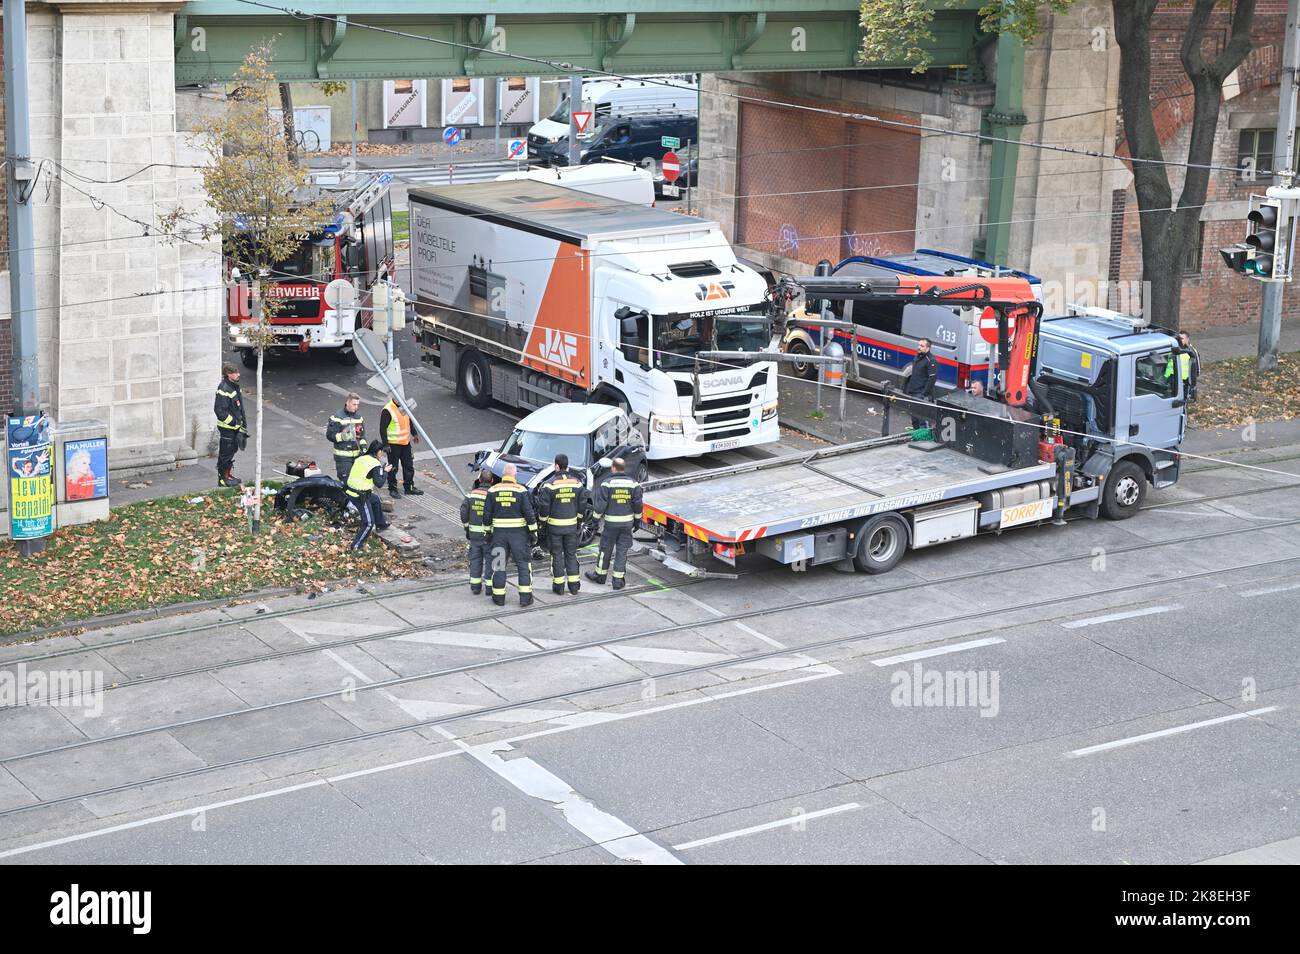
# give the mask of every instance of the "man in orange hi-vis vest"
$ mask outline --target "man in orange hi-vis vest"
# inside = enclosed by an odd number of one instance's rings
[[[380,420],[380,431],[386,446],[386,452],[391,468],[388,474],[388,491],[392,497],[400,497],[402,493],[398,490],[397,477],[399,466],[402,472],[405,493],[409,495],[422,495],[423,491],[415,487],[412,441],[419,441],[418,435],[413,433],[409,416],[404,412],[393,398],[383,409]]]

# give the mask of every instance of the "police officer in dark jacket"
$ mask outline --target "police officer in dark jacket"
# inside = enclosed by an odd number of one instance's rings
[[[642,520],[642,490],[638,483],[624,473],[625,463],[621,457],[612,460],[612,474],[596,489],[593,507],[594,515],[603,521],[596,572],[587,571],[586,577],[597,583],[604,584],[612,563],[613,589],[622,589],[625,585],[625,573],[627,556],[633,541],[633,527]]]
[[[937,362],[931,352],[931,340],[922,337],[918,342],[916,355],[905,383],[904,390],[907,395],[920,401],[933,402],[935,395],[935,385],[937,378]],[[913,429],[921,428],[928,423],[926,418],[919,417],[913,412],[911,423]]]
[[[237,451],[243,449],[247,439],[246,419],[242,403],[242,395],[239,383],[240,373],[236,367],[226,363],[222,369],[223,377],[216,389],[214,408],[219,436],[219,445],[217,465],[219,487],[238,486],[240,482],[233,475],[233,461]]]
[[[516,479],[516,466],[507,463],[503,469],[501,481],[489,489],[484,509],[483,521],[491,531],[492,600],[497,605],[505,605],[507,557],[516,563],[521,606],[531,605],[533,601],[530,560],[531,545],[536,540],[537,526],[536,514],[530,494]]]
[[[483,573],[489,538],[489,527],[485,524],[484,515],[489,486],[492,480],[491,473],[485,469],[479,472],[475,484],[466,495],[460,506],[460,519],[464,527],[469,545],[468,554],[470,592],[477,595],[483,592]]]
[[[351,391],[346,397],[343,411],[330,417],[325,436],[332,445],[337,476],[340,481],[346,481],[350,474],[353,463],[366,447],[364,431],[364,420],[360,413],[360,395]]]
[[[372,531],[387,529],[389,524],[384,516],[380,501],[375,492],[375,487],[386,482],[387,472],[391,469],[383,458],[383,445],[378,441],[373,441],[368,448],[353,460],[346,482],[346,493],[350,501],[354,503],[361,517],[361,524],[351,546],[352,551],[361,550]]]
[[[547,545],[551,555],[552,585],[554,594],[563,594],[566,583],[570,593],[579,593],[581,581],[577,556],[578,526],[583,508],[584,483],[569,471],[569,461],[566,454],[557,454],[554,460],[554,471],[540,487],[537,496],[538,519],[546,531]]]

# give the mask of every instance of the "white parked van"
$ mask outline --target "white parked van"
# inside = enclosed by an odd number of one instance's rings
[[[658,110],[682,112],[698,112],[698,86],[678,79],[647,78],[642,80],[584,80],[582,111],[593,112],[592,129],[604,118],[614,113],[644,112]],[[570,119],[570,104],[566,96],[552,114],[532,126],[528,135],[528,153],[530,159],[538,156],[538,147],[551,145],[568,136]]]
[[[654,179],[648,170],[624,162],[607,161],[574,167],[537,168],[499,175],[496,181],[529,180],[547,183],[618,201],[647,206],[654,206],[656,199]]]

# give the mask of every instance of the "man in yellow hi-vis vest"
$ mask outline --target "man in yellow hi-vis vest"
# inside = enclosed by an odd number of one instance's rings
[[[346,482],[346,496],[356,506],[362,522],[351,546],[352,551],[361,551],[373,529],[385,530],[389,525],[384,516],[380,502],[374,491],[376,485],[384,481],[386,473],[392,468],[382,460],[383,450],[379,441],[374,441],[357,456],[351,466]]]
[[[412,442],[419,442],[419,436],[412,431],[410,418],[393,398],[381,411],[380,426],[381,436],[385,443],[390,469],[387,483],[389,494],[395,498],[401,496],[397,482],[397,471],[400,463],[405,491],[409,495],[423,495],[423,491],[414,486],[414,467]]]

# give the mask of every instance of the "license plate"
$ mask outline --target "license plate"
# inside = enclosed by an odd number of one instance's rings
[[[663,192],[665,196],[675,197],[680,196],[680,187],[675,185],[665,184],[663,187]]]
[[[716,452],[731,449],[739,446],[739,439],[726,440],[713,442],[710,446],[710,452]]]

